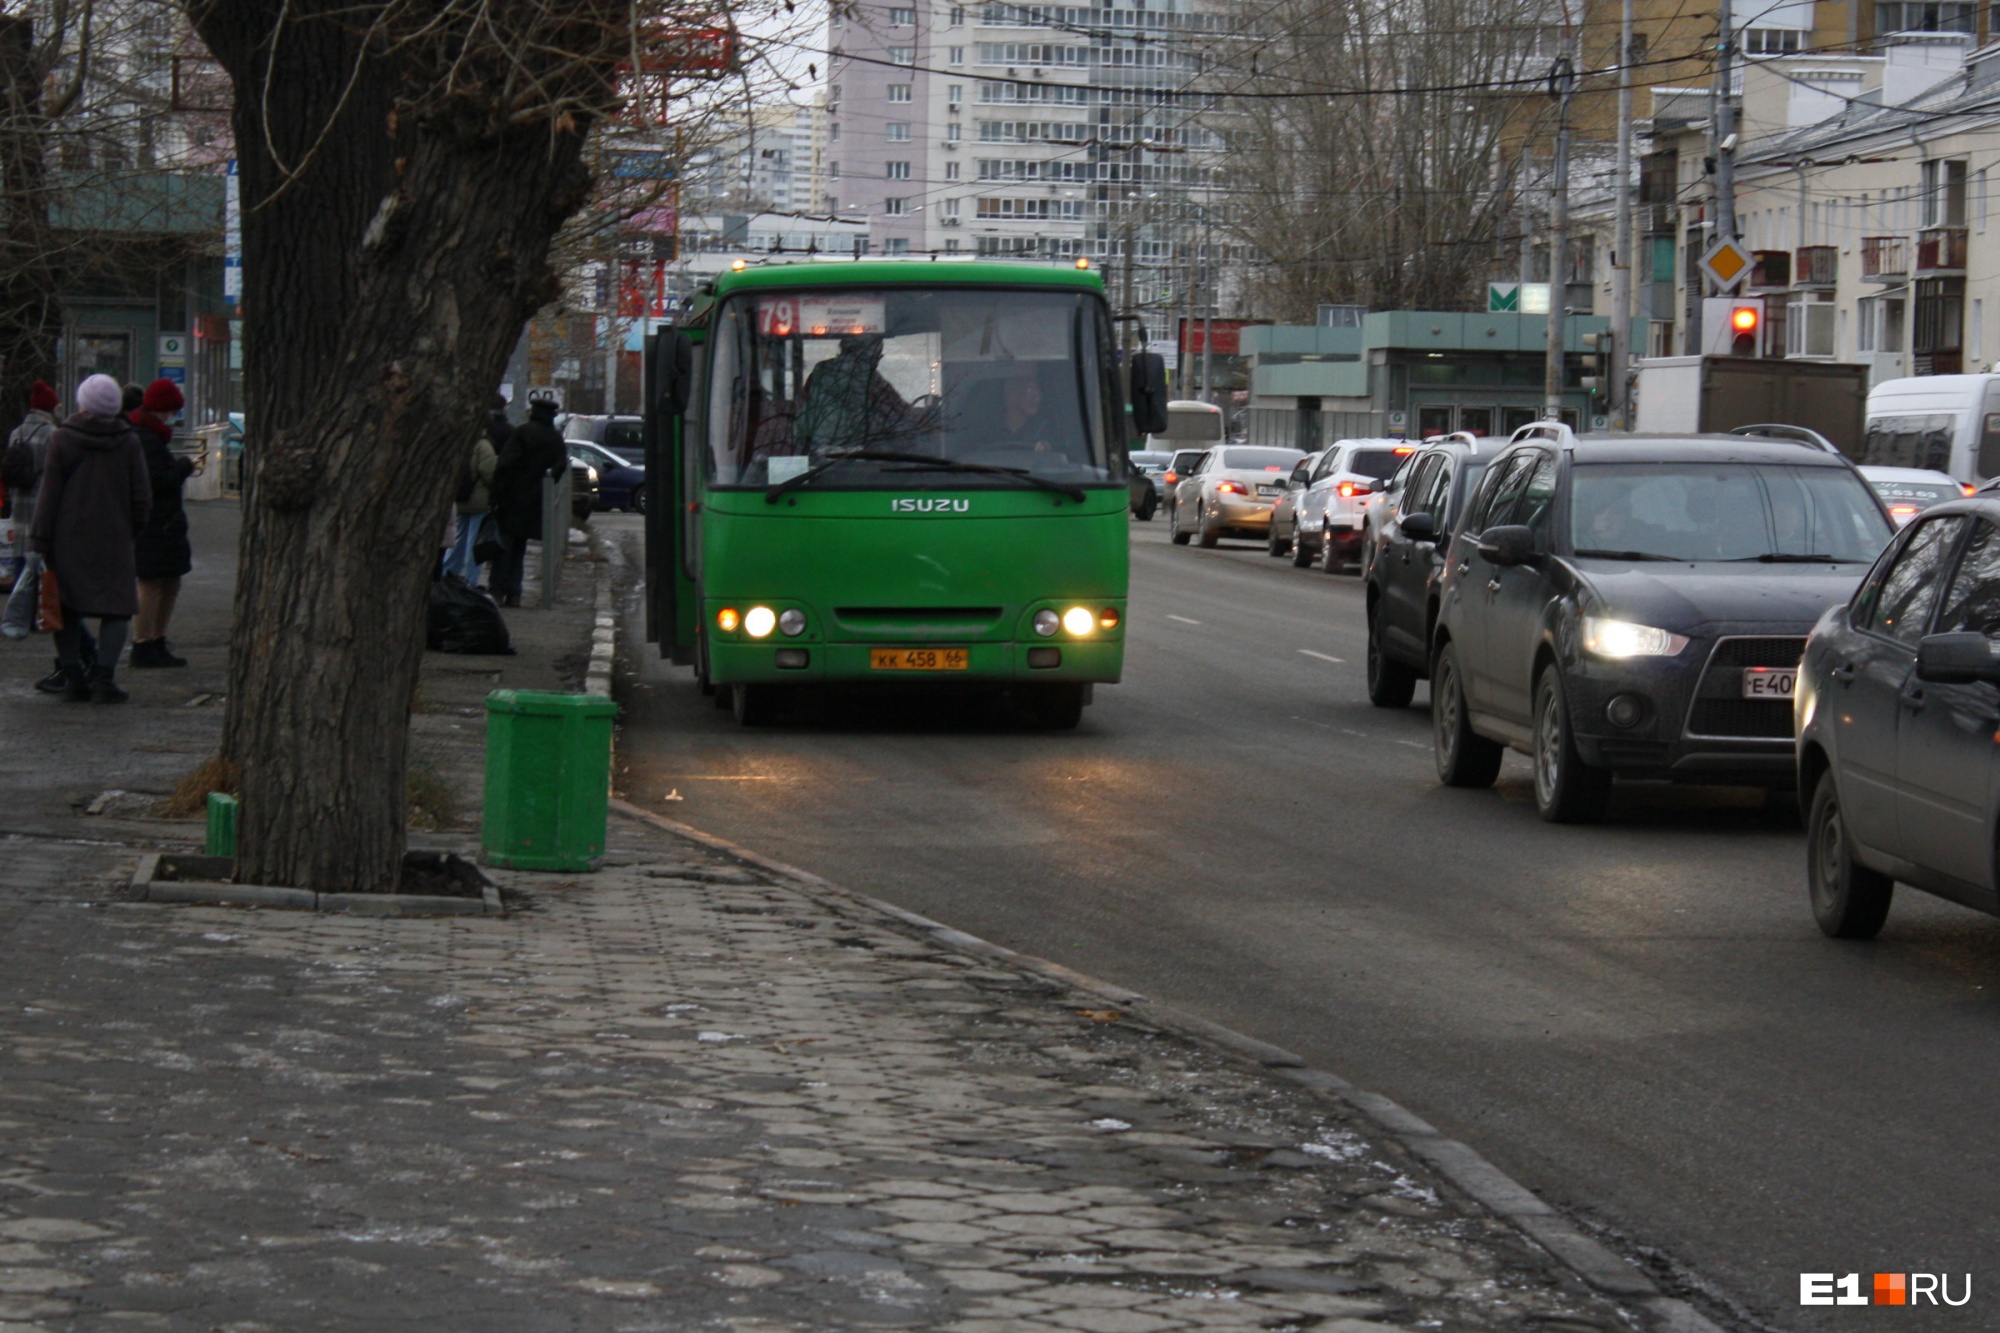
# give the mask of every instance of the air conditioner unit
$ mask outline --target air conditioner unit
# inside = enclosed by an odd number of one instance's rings
[[[961,225],[961,219],[956,217],[949,217],[942,219],[942,225],[948,227],[955,227]]]

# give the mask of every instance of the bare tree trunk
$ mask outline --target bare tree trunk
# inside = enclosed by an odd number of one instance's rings
[[[416,44],[385,50],[358,31],[370,12],[329,0],[277,4],[222,0],[190,14],[233,80],[244,213],[247,433],[245,500],[223,752],[243,773],[237,874],[250,882],[373,891],[395,883],[404,846],[407,730],[423,646],[426,593],[458,476],[522,324],[557,291],[547,261],[551,237],[587,196],[588,176],[579,159],[588,115],[520,115],[478,79],[483,52],[456,45],[457,66]],[[569,9],[578,25],[615,25],[623,12],[588,0]],[[585,81],[601,106],[610,57],[560,76]],[[503,40],[511,16],[542,10],[504,1],[481,11]]]
[[[46,163],[48,124],[44,109],[44,69],[36,57],[31,19],[24,15],[0,15],[0,441],[5,439],[26,412],[30,385],[37,377],[55,382],[57,347],[64,319],[59,294],[61,276],[50,226]]]

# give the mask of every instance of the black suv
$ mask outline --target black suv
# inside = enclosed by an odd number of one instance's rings
[[[1380,707],[1402,708],[1410,703],[1417,681],[1429,675],[1431,630],[1437,618],[1446,543],[1489,460],[1506,442],[1455,435],[1428,443],[1411,458],[1370,521],[1370,546],[1366,552],[1367,682],[1370,701]]]
[[[1833,937],[1870,938],[1882,928],[1896,880],[1990,913],[2000,913],[2000,881],[1996,881],[1996,818],[2000,809],[2000,656],[2000,499],[1981,498],[1937,505],[1909,524],[1847,604],[1828,612],[1811,634],[1797,686],[1799,792],[1809,803],[1807,853],[1809,898],[1820,928]]]
[[[1807,634],[1828,606],[1846,601],[1895,530],[1874,490],[1843,457],[1804,444],[1725,436],[1626,436],[1578,439],[1558,424],[1525,426],[1492,462],[1450,541],[1431,651],[1433,732],[1438,774],[1450,786],[1488,786],[1496,779],[1504,747],[1530,754],[1538,812],[1553,823],[1599,818],[1614,775],[1788,787],[1795,784],[1792,693]]]

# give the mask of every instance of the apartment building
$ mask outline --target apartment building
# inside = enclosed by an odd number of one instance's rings
[[[1223,31],[1224,15],[1191,0],[1116,0],[1098,7],[863,0],[831,22],[823,185],[828,211],[867,218],[876,253],[933,252],[1060,259],[1081,256],[1116,266],[1129,253],[1136,271],[1182,259],[1201,227],[1209,170],[1221,143],[1207,123],[1212,108],[1198,89],[1201,45]],[[1134,273],[1132,285],[1158,301],[1157,285]]]

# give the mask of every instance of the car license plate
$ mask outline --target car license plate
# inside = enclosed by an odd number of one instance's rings
[[[962,671],[969,669],[969,650],[961,648],[872,648],[870,652],[870,669],[877,671]]]
[[[1742,698],[1749,699],[1790,700],[1794,695],[1798,668],[1749,667],[1744,669],[1742,685]]]
[[[1259,497],[1276,497],[1284,494],[1284,488],[1280,486],[1266,485],[1259,484],[1258,489]]]

